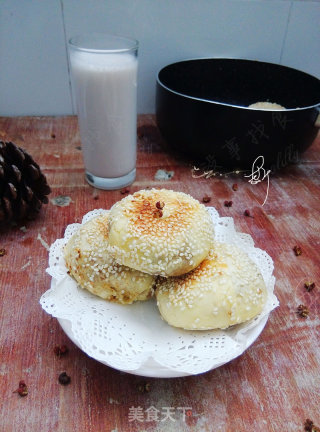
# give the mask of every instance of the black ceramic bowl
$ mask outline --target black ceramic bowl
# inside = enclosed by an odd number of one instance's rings
[[[250,60],[212,58],[214,59],[195,59],[178,62],[165,67],[158,73],[156,95],[156,115],[158,127],[168,147],[191,158],[195,163],[200,161],[210,169],[216,170],[223,169],[250,168],[257,157],[263,156],[267,168],[276,169],[299,160],[299,155],[311,145],[319,130],[320,92],[320,80],[306,73],[287,67],[275,64]],[[247,106],[258,102],[269,102],[281,105],[285,110],[252,109]]]

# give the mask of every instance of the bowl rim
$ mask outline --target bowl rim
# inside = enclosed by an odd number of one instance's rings
[[[318,109],[320,114],[320,101],[313,105],[306,106],[294,108],[285,108],[281,110],[277,109],[249,108],[249,106],[236,105],[223,102],[220,102],[188,95],[174,90],[162,83],[158,75],[166,68],[180,63],[191,61],[204,60],[236,60],[261,63],[278,66],[282,68],[290,69],[295,71],[306,75],[313,79],[318,80],[320,85],[320,79],[306,72],[289,66],[283,65],[276,63],[270,62],[254,59],[243,58],[237,57],[194,57],[188,58],[173,62],[162,67],[158,72],[156,78],[158,85],[170,92],[179,96],[189,99],[207,103],[241,109],[252,111],[259,111],[275,113],[280,113],[298,111],[302,111],[314,108]]]

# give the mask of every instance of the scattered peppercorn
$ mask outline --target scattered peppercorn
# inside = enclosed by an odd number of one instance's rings
[[[296,245],[293,247],[293,250],[296,256],[298,256],[302,254],[302,250],[301,247],[300,247]]]
[[[308,432],[320,432],[320,428],[314,425],[313,421],[307,418],[304,424],[304,430]]]
[[[224,206],[227,207],[231,207],[233,203],[232,201],[226,201],[228,200],[224,201]]]
[[[3,248],[1,248],[0,251],[0,257],[4,256],[6,254],[6,250]]]
[[[203,202],[205,203],[209,203],[211,201],[211,197],[206,194],[202,199]]]
[[[308,292],[312,291],[315,287],[315,282],[308,281],[304,283],[304,286]]]
[[[98,200],[99,198],[99,194],[97,190],[95,188],[93,191],[92,197],[94,200]]]
[[[120,190],[120,192],[122,195],[126,194],[130,192],[130,189],[128,188],[124,188]]]
[[[146,393],[150,392],[150,383],[146,382],[140,382],[137,386],[137,390],[141,393]]]
[[[71,381],[70,375],[69,377],[66,372],[62,372],[59,376],[58,379],[60,384],[64,385],[68,385]]]
[[[28,389],[24,381],[22,380],[19,381],[19,386],[17,390],[14,391],[14,393],[18,393],[21,397],[27,396],[28,394]]]
[[[160,209],[156,209],[153,213],[154,218],[161,218],[163,215],[163,211]]]
[[[247,209],[244,211],[244,215],[248,217],[252,216],[251,215],[250,211]]]
[[[68,352],[68,347],[66,345],[62,345],[60,346],[58,345],[54,347],[54,354],[58,356],[59,357],[60,357],[67,354]]]
[[[300,304],[297,309],[297,313],[300,317],[305,318],[309,315],[309,310],[307,306]]]
[[[237,185],[236,183],[232,185],[232,187],[233,191],[237,191],[238,189],[238,183]]]
[[[53,132],[51,135],[52,140],[53,139],[57,138],[56,137],[56,136]]]
[[[307,431],[311,431],[311,430],[313,423],[310,419],[306,419],[305,423],[304,424],[304,430]]]
[[[165,204],[165,203],[161,201],[157,201],[159,202],[156,202],[156,208],[162,210],[164,208]]]

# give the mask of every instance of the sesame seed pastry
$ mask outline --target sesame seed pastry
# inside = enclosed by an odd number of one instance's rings
[[[119,263],[152,275],[175,276],[189,272],[193,269],[208,255],[214,239],[214,229],[211,217],[205,207],[192,197],[184,193],[163,189],[152,189],[150,190],[141,190],[124,198],[115,204],[110,210],[109,241],[113,248],[114,257]]]
[[[260,271],[247,254],[234,245],[216,243],[209,255],[197,268],[185,275],[177,277],[159,278],[156,287],[156,295],[158,308],[163,319],[173,326],[191,330],[223,329],[233,325],[241,323],[253,318],[261,312],[267,299],[267,290]]]
[[[72,237],[65,246],[64,255],[66,266],[70,274],[81,287],[102,298],[111,301],[123,304],[128,304],[138,300],[147,300],[152,296],[155,279],[150,275],[140,272],[118,264],[109,252],[110,247],[108,240],[108,213],[95,217],[81,227]]]

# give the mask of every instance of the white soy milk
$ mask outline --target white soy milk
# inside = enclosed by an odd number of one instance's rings
[[[72,51],[70,54],[72,73],[76,95],[78,111],[78,117],[84,162],[86,171],[98,177],[111,178],[120,177],[127,174],[135,168],[136,162],[137,90],[137,73],[138,61],[134,53],[103,53],[79,51]]]

